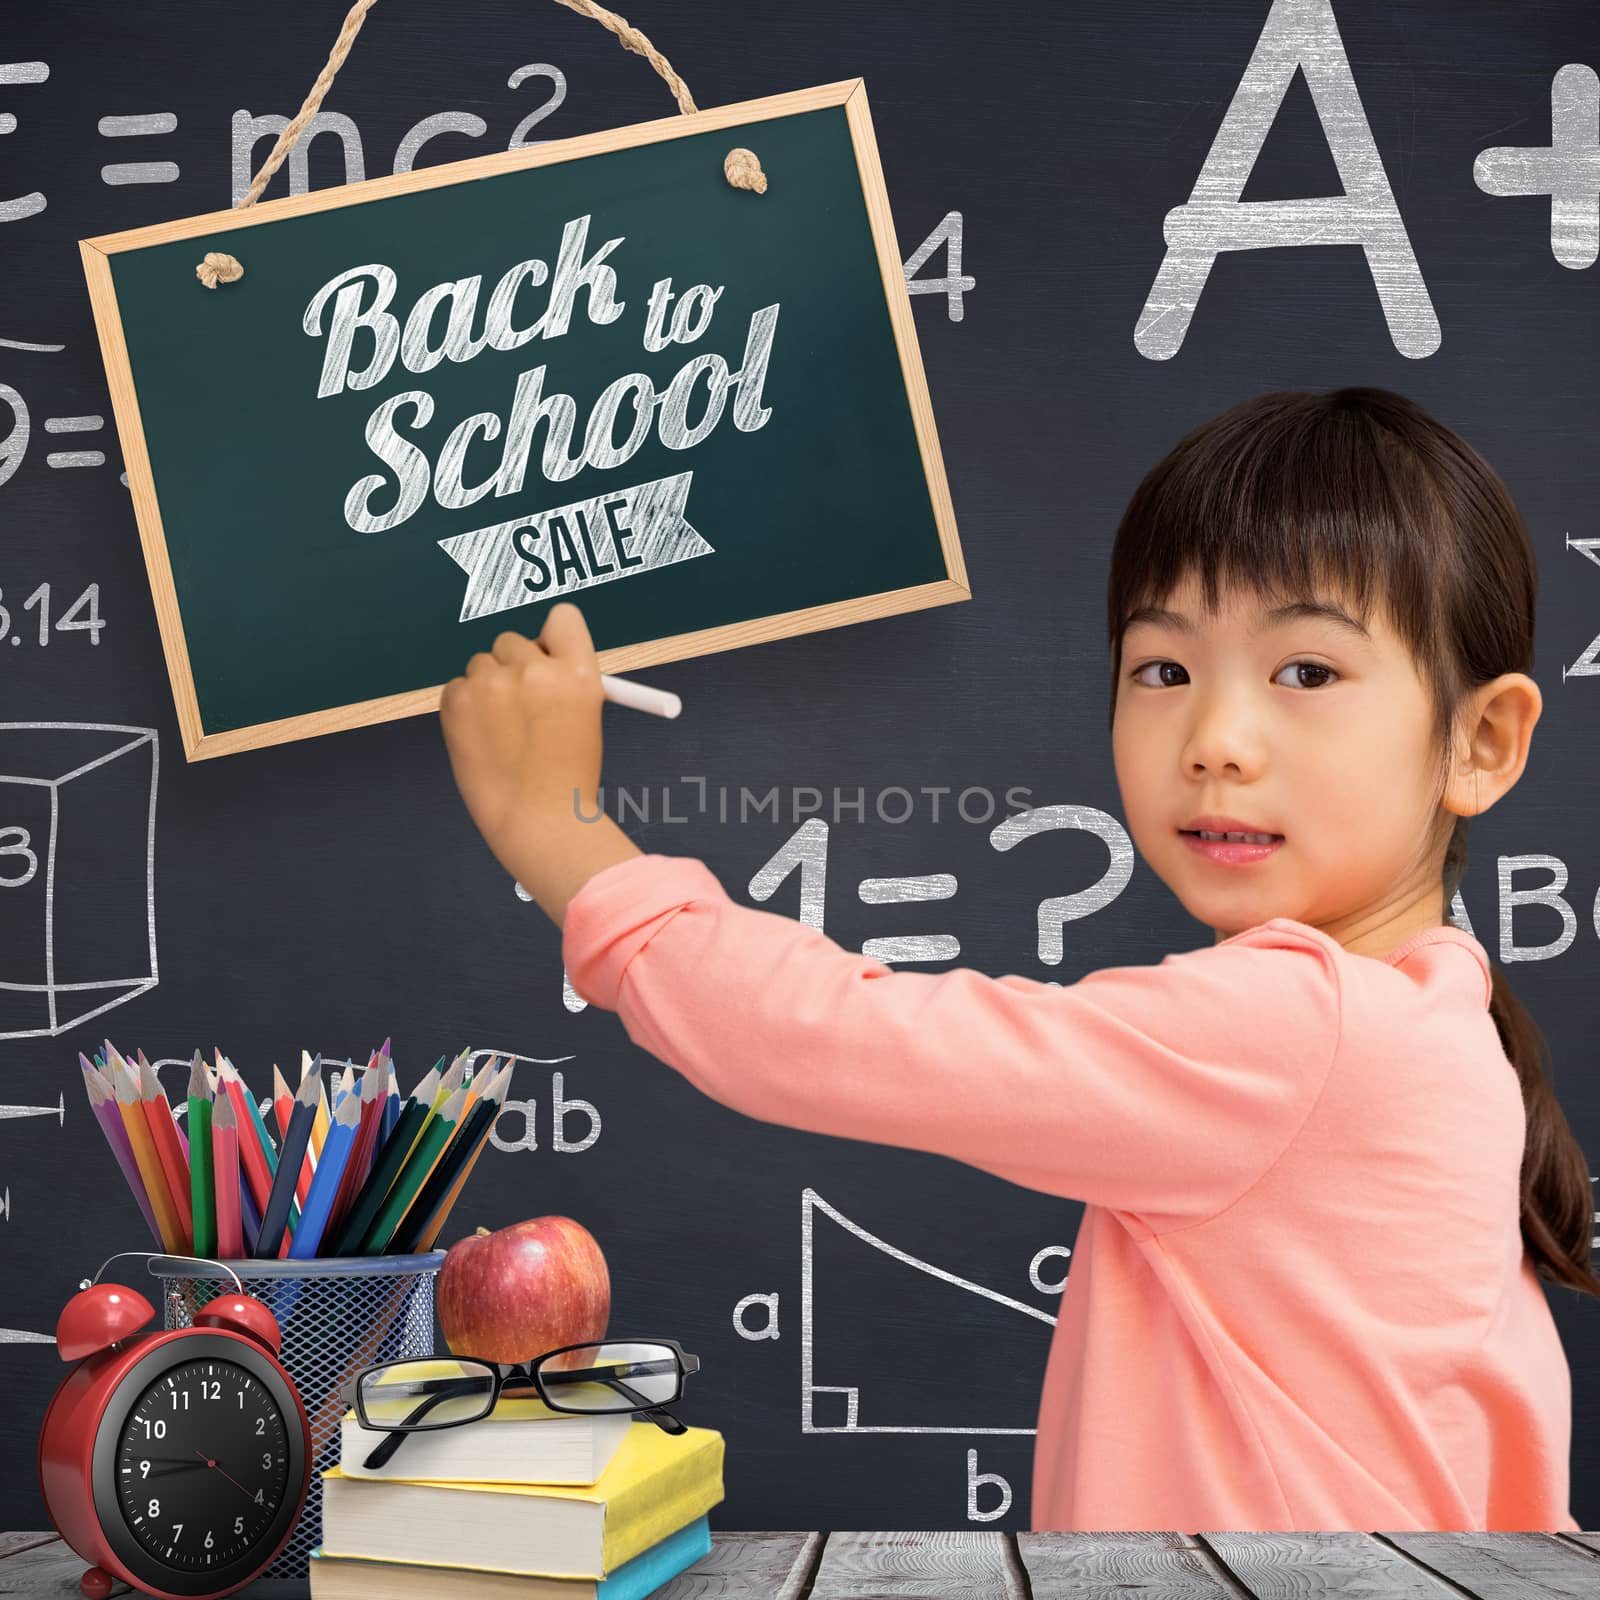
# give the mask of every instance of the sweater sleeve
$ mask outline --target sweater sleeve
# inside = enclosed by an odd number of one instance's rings
[[[1157,964],[1103,968],[1069,985],[960,968],[937,974],[895,970],[788,916],[735,903],[697,858],[647,854],[602,868],[568,902],[561,945],[572,988],[587,1002],[618,1012],[629,1037],[714,1099],[753,1118],[798,1129],[942,1154],[1026,1187],[1143,1214],[1156,1231],[1214,1215],[1239,1197],[1282,1155],[1309,1112],[1332,1065],[1340,1034],[1339,976],[1334,954],[1317,930],[1281,917],[1203,949],[1167,955]]]

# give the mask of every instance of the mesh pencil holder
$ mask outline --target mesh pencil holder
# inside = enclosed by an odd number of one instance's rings
[[[437,1250],[417,1254],[303,1259],[244,1259],[227,1262],[242,1282],[242,1292],[260,1299],[275,1314],[282,1336],[280,1358],[298,1390],[310,1424],[312,1470],[308,1493],[296,1529],[272,1565],[244,1593],[288,1597],[309,1594],[309,1552],[321,1542],[322,1471],[340,1463],[344,1384],[361,1368],[382,1361],[434,1353],[434,1281],[446,1252]],[[162,1282],[163,1325],[168,1329],[191,1326],[196,1313],[218,1294],[236,1291],[231,1275],[190,1265],[181,1270],[155,1271]]]

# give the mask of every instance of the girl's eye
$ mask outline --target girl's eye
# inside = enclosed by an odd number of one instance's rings
[[[1130,675],[1134,682],[1150,687],[1170,687],[1176,684],[1163,678],[1160,682],[1151,682],[1142,675],[1152,668],[1160,669],[1173,668],[1182,674],[1184,670],[1178,662],[1157,660],[1145,663],[1133,671]]]
[[[1314,674],[1321,674],[1322,677],[1309,683],[1302,681],[1285,685],[1289,687],[1310,688],[1319,688],[1338,676],[1334,670],[1318,662],[1306,660],[1289,663],[1282,671],[1287,672],[1302,669],[1308,669]]]
[[[1171,668],[1186,678],[1187,674],[1178,662],[1167,660],[1146,662],[1129,675],[1134,681],[1149,687],[1173,687],[1181,680],[1173,680],[1164,676],[1164,669]],[[1299,660],[1288,664],[1282,672],[1306,670],[1323,676],[1308,682],[1303,679],[1283,686],[1305,689],[1323,687],[1338,676],[1335,670],[1315,661]],[[1154,682],[1144,676],[1153,668],[1158,670],[1158,679]]]

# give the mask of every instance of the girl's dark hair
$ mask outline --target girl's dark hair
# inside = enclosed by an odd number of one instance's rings
[[[1161,603],[1194,571],[1202,581],[1205,611],[1215,611],[1223,591],[1241,587],[1272,603],[1336,594],[1366,622],[1376,600],[1406,643],[1432,695],[1440,753],[1439,794],[1442,799],[1451,753],[1449,736],[1468,691],[1507,672],[1532,673],[1537,586],[1536,562],[1526,527],[1500,477],[1459,435],[1397,393],[1374,387],[1346,387],[1328,392],[1274,391],[1244,401],[1190,431],[1139,483],[1120,522],[1111,555],[1108,597],[1113,722],[1125,623],[1136,608]],[[1492,962],[1492,1016],[1521,1086],[1527,1124],[1521,1175],[1521,1232],[1537,1271],[1547,1279],[1600,1297],[1600,1280],[1590,1270],[1594,1206],[1586,1159],[1553,1092],[1544,1038]],[[1441,878],[1447,917],[1467,863],[1467,815],[1454,818],[1444,807],[1417,860],[1425,864],[1443,843]]]

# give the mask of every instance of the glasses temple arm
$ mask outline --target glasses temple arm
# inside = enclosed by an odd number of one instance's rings
[[[420,1402],[405,1419],[402,1427],[386,1430],[387,1435],[368,1455],[366,1466],[373,1471],[380,1468],[391,1458],[403,1440],[409,1426],[422,1419],[437,1404],[460,1393],[463,1387],[471,1388],[475,1382],[470,1379],[440,1380],[440,1386],[424,1396]]]

